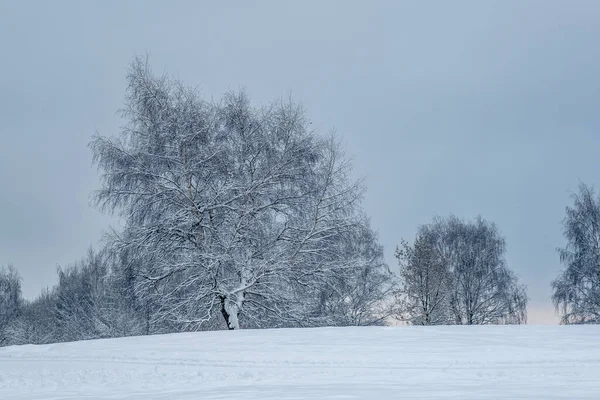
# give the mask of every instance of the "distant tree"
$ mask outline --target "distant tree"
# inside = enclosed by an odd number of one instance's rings
[[[119,263],[106,251],[96,252],[90,249],[86,257],[67,267],[58,269],[58,283],[50,290],[46,289],[33,301],[17,301],[20,297],[18,276],[13,269],[0,275],[0,288],[8,288],[13,297],[0,296],[0,313],[1,321],[11,321],[1,325],[5,344],[38,344],[100,338],[118,337],[161,332],[158,328],[150,333],[146,324],[147,316],[146,309],[135,302],[132,290]],[[12,307],[5,307],[7,297]],[[12,310],[10,314],[11,318],[6,318],[7,310]],[[19,304],[17,313],[15,304]],[[173,329],[161,331],[173,332]],[[6,285],[7,280],[11,285]]]
[[[419,229],[413,246],[403,241],[400,247],[395,251],[400,267],[400,280],[402,284],[402,291],[404,304],[403,308],[404,314],[401,319],[407,320],[415,325],[428,325],[447,324],[451,323],[450,309],[451,283],[452,278],[449,261],[439,246],[443,243],[443,238],[429,226],[424,226]]]
[[[8,334],[11,344],[43,344],[61,341],[61,336],[57,330],[57,321],[55,313],[56,299],[54,292],[45,288],[40,295],[33,301],[25,301],[22,307],[21,313],[8,330]]]
[[[322,281],[314,295],[306,293],[300,298],[309,299],[318,299],[314,315],[322,320],[317,325],[338,326],[384,325],[388,317],[392,316],[395,311],[394,305],[389,301],[397,289],[397,278],[389,269],[384,260],[383,247],[378,244],[375,233],[370,229],[366,220],[362,229],[357,229],[344,237],[340,244],[342,248],[340,253],[345,254],[346,259],[355,266],[351,273],[333,274],[329,276],[328,280]]]
[[[320,296],[335,293],[336,302],[365,301],[348,308],[349,314],[358,313],[362,321],[372,320],[373,306],[386,291],[374,288],[376,280],[384,280],[386,266],[378,258],[366,263],[361,254],[349,252],[346,240],[370,229],[359,207],[364,185],[349,178],[351,165],[337,140],[322,138],[311,132],[302,108],[290,102],[277,102],[267,108],[254,109],[244,93],[226,95],[220,104],[202,101],[195,91],[170,78],[153,76],[146,62],[137,59],[133,64],[128,79],[128,95],[123,115],[129,121],[120,138],[96,137],[91,144],[95,161],[102,172],[102,187],[95,196],[100,207],[124,217],[125,229],[113,236],[112,246],[135,260],[132,277],[139,299],[147,304],[152,326],[172,326],[186,330],[226,327],[309,326],[322,323],[332,315],[324,316]],[[371,278],[362,295],[358,285]]]
[[[403,287],[402,298],[404,309],[409,321],[415,324],[438,324],[442,323],[467,324],[518,324],[526,322],[526,311],[527,299],[525,286],[519,284],[515,275],[507,268],[504,256],[506,251],[505,242],[496,226],[479,217],[474,222],[466,222],[451,215],[447,218],[437,218],[429,225],[421,227],[412,246],[404,243],[397,253],[401,268],[400,276]]]
[[[521,323],[526,322],[526,305],[525,288],[517,283],[517,279],[512,272],[507,268],[504,256],[506,251],[505,241],[495,224],[490,223],[479,217],[472,223],[466,223],[452,216],[448,221],[448,236],[451,252],[451,266],[453,273],[453,290],[451,300],[452,310],[458,324],[478,324]]]
[[[55,301],[54,306],[57,339],[61,341],[115,337],[143,334],[143,324],[141,318],[130,305],[125,293],[121,289],[121,283],[118,276],[112,273],[111,259],[102,252],[95,252],[90,249],[86,258],[73,265],[58,271],[59,281],[54,290]]]
[[[573,206],[566,207],[566,215],[563,221],[563,231],[568,244],[559,250],[560,260],[566,267],[552,283],[553,294],[552,299],[557,311],[561,313],[561,323],[566,324],[575,324],[600,323],[600,197],[596,195],[593,188],[581,184],[578,193],[573,195]]]
[[[8,266],[8,268],[0,267],[0,346],[10,344],[9,340],[11,339],[8,334],[9,329],[19,315],[23,303],[21,293],[21,279],[16,269],[12,266]]]

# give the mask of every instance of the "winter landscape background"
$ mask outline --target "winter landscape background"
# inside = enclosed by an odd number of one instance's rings
[[[486,4],[474,1],[429,6],[385,2],[372,6],[357,2],[232,4],[224,7],[187,1],[166,7],[159,2],[132,2],[104,5],[74,2],[24,4],[6,1],[0,3],[0,39],[4,53],[0,97],[3,113],[0,177],[4,190],[0,199],[0,263],[17,266],[23,279],[24,296],[31,299],[57,281],[56,266],[65,266],[82,257],[87,247],[97,243],[107,226],[116,222],[90,206],[89,193],[98,188],[98,175],[91,162],[87,146],[93,133],[114,134],[122,122],[115,111],[123,106],[124,75],[133,55],[150,52],[156,73],[167,71],[200,88],[207,98],[244,86],[256,102],[265,104],[289,91],[304,104],[315,127],[324,133],[334,128],[344,137],[349,155],[354,155],[355,175],[369,179],[364,205],[385,248],[386,262],[395,265],[394,250],[401,238],[412,239],[418,226],[437,214],[472,218],[479,214],[499,224],[508,242],[507,260],[529,289],[529,322],[554,323],[558,321],[551,304],[549,283],[562,268],[554,250],[564,244],[560,226],[571,191],[576,191],[579,180],[598,186],[595,150],[598,140],[598,56],[592,51],[598,32],[598,3],[586,0],[573,5],[560,1],[509,2]]]
[[[600,370],[600,354],[595,350],[600,320],[600,197],[598,181],[598,56],[593,50],[600,28],[597,2],[466,2],[430,5],[395,2],[235,3],[219,6],[201,2],[21,3],[0,0],[0,43],[5,61],[1,66],[0,227],[0,396],[17,399],[50,398],[308,398],[424,397],[507,398],[591,398],[599,389],[594,377]]]

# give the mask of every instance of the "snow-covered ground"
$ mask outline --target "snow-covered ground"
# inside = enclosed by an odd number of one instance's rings
[[[342,328],[228,331],[127,338],[47,345],[0,348],[0,400],[57,399],[188,399],[478,399],[600,399],[600,326],[521,326],[455,327]]]

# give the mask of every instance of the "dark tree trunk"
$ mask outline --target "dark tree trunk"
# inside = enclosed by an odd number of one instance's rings
[[[220,296],[221,308],[221,312],[225,320],[228,330],[234,330],[230,323],[230,316],[226,309],[225,305],[226,297],[224,296]]]

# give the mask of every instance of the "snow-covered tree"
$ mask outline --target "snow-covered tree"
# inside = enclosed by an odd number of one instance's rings
[[[557,309],[561,314],[561,323],[569,324],[600,323],[600,198],[591,187],[581,184],[578,193],[573,195],[574,205],[566,208],[566,215],[563,221],[564,235],[567,240],[566,247],[559,249],[560,258],[566,267],[557,279],[552,282],[553,293],[552,299]]]
[[[24,301],[19,315],[9,327],[7,331],[7,335],[10,344],[43,344],[56,342],[61,340],[57,330],[57,321],[55,311],[56,299],[52,290],[44,289],[40,295],[33,301]]]
[[[383,248],[378,244],[374,232],[370,229],[367,221],[349,233],[342,240],[340,254],[344,254],[348,263],[356,267],[347,273],[333,274],[327,279],[321,281],[315,294],[301,296],[307,301],[311,299],[317,299],[316,308],[313,313],[320,321],[318,325],[356,326],[373,325],[383,325],[388,317],[394,314],[395,310],[394,304],[390,302],[397,288],[397,278],[388,268],[384,261]]]
[[[360,280],[359,275],[381,279],[385,265],[379,260],[367,263],[359,254],[347,252],[347,240],[370,229],[359,208],[364,185],[349,178],[350,164],[337,140],[324,138],[313,133],[302,109],[293,103],[279,101],[266,108],[254,109],[245,93],[227,94],[220,103],[203,101],[194,90],[166,77],[154,77],[146,63],[138,59],[132,65],[128,79],[128,94],[123,115],[128,122],[119,138],[96,137],[91,145],[95,161],[102,172],[103,185],[95,197],[102,208],[121,215],[126,229],[113,236],[113,249],[127,253],[136,260],[134,269],[136,292],[156,308],[152,313],[153,322],[170,323],[188,329],[218,328],[224,321],[226,328],[313,325],[320,320],[312,294],[338,289],[339,277],[345,277],[345,282]],[[377,303],[377,290],[364,300]]]
[[[405,241],[396,249],[396,254],[400,267],[400,279],[402,283],[402,288],[401,292],[403,305],[401,319],[410,321],[413,325],[434,325],[451,323],[450,307],[451,275],[449,260],[441,249],[443,245],[442,238],[431,226],[423,226],[419,230],[412,246]]]
[[[9,343],[10,338],[8,334],[9,329],[19,315],[22,306],[21,287],[21,280],[19,275],[13,266],[8,266],[8,268],[0,267],[0,346]]]
[[[495,225],[479,217],[474,222],[466,222],[451,215],[447,218],[436,218],[431,224],[420,228],[413,246],[405,244],[397,254],[401,262],[401,280],[403,287],[401,300],[409,321],[418,324],[450,323],[459,324],[517,324],[526,322],[526,311],[527,299],[525,287],[519,284],[515,274],[507,268],[504,256],[506,251],[505,241]]]
[[[144,333],[143,324],[140,314],[130,305],[127,293],[123,291],[118,276],[112,273],[111,259],[103,252],[96,252],[90,249],[86,257],[75,264],[58,271],[59,281],[52,293],[54,297],[55,331],[56,340],[61,341],[138,335]]]
[[[90,249],[85,258],[65,268],[58,268],[58,283],[51,289],[46,289],[33,301],[21,301],[18,313],[13,312],[9,323],[3,331],[7,344],[39,344],[87,339],[117,337],[147,334],[145,308],[136,306],[131,287],[127,286],[125,276],[118,271],[121,265],[106,251],[96,252]],[[18,277],[13,269],[10,275],[13,288],[17,287]],[[13,289],[13,308],[18,297]]]
[[[505,258],[506,247],[505,240],[501,235],[496,225],[479,217],[471,223],[466,223],[452,216],[448,221],[448,239],[451,252],[450,262],[453,273],[451,307],[457,324],[479,324],[522,323],[526,322],[526,305],[525,288],[517,283],[515,275],[507,268]]]

